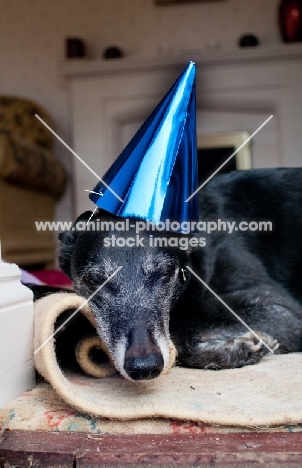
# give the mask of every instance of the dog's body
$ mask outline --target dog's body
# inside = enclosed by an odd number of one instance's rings
[[[169,358],[169,335],[176,346],[179,364],[186,366],[217,369],[237,367],[256,363],[268,350],[223,304],[193,276],[189,282],[187,265],[215,291],[222,300],[271,348],[283,353],[302,350],[302,251],[300,244],[302,229],[302,169],[276,169],[238,172],[217,176],[199,192],[200,220],[205,221],[246,221],[272,221],[272,232],[243,231],[200,233],[206,240],[206,247],[194,247],[189,251],[171,247],[151,247],[148,240],[150,235],[162,237],[163,233],[140,232],[146,241],[143,247],[104,247],[104,239],[113,234],[119,237],[134,236],[131,232],[71,232],[61,234],[62,247],[59,255],[61,267],[73,281],[76,292],[87,298],[119,267],[124,267],[89,301],[98,325],[98,333],[108,348],[117,368],[124,377],[136,380],[157,377],[167,365]],[[115,216],[100,210],[96,216],[102,220],[118,220]],[[84,213],[80,219],[87,221],[91,213]],[[163,234],[175,238],[175,232]]]

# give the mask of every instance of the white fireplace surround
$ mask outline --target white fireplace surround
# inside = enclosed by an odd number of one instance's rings
[[[0,359],[0,377],[1,388],[0,395],[0,409],[4,406],[25,391],[32,389],[35,385],[35,372],[33,358],[33,294],[28,288],[21,284],[20,280],[21,272],[17,265],[13,264],[6,264],[1,261],[1,251],[0,253],[0,330],[1,336]]]
[[[252,167],[302,166],[302,44],[280,45],[211,53],[188,57],[178,56],[147,58],[126,58],[108,61],[100,60],[72,61],[61,65],[61,71],[70,81],[70,94],[72,114],[73,148],[91,167],[98,175],[102,176],[145,119],[167,91],[190,59],[197,64],[197,135],[205,135],[235,131],[246,131],[252,134],[272,113],[275,117],[253,138],[252,145]],[[85,189],[92,189],[98,180],[75,158],[75,203],[77,215],[94,206],[88,199]]]

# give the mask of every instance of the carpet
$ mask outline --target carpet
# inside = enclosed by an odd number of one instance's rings
[[[131,435],[140,434],[185,435],[189,436],[207,433],[216,435],[239,432],[302,432],[302,426],[284,426],[275,428],[251,426],[247,428],[241,427],[207,425],[199,422],[179,420],[168,418],[151,418],[126,421],[89,416],[81,413],[71,407],[59,397],[49,384],[40,383],[33,390],[25,392],[0,411],[0,428],[12,430],[62,432],[97,434],[104,434]]]

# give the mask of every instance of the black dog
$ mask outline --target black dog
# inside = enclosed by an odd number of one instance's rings
[[[141,244],[129,247],[106,246],[113,235],[125,240],[136,235],[131,231],[80,232],[76,229],[60,235],[62,246],[59,255],[61,269],[72,279],[77,293],[87,298],[120,266],[124,267],[89,301],[98,325],[98,333],[107,346],[119,372],[128,379],[137,380],[158,377],[169,361],[169,336],[178,350],[178,363],[184,366],[216,369],[237,367],[257,363],[268,350],[223,304],[190,273],[188,266],[218,294],[272,350],[282,353],[302,351],[302,250],[300,246],[302,230],[302,169],[275,169],[236,172],[217,176],[199,192],[200,220],[210,222],[220,220],[236,224],[231,234],[229,229],[209,233],[199,232],[198,246],[187,249],[175,247],[175,238],[189,240],[191,236],[164,232],[165,239],[174,239],[168,246],[150,247],[150,238],[163,238],[163,232],[140,231]],[[121,219],[98,209],[92,220],[116,222]],[[271,221],[272,231],[255,231],[255,222]],[[243,221],[245,227],[252,222],[250,230],[241,231],[238,224]],[[77,221],[88,222],[91,212],[82,215]]]

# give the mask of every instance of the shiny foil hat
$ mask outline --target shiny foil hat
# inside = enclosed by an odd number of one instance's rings
[[[135,217],[150,221],[156,224],[162,221],[192,222],[198,220],[198,197],[194,196],[189,202],[185,201],[197,188],[198,175],[197,168],[196,123],[196,75],[195,64],[190,62],[186,68],[168,92],[103,177],[103,180],[109,188],[100,181],[88,197],[99,207],[118,216],[125,217]]]

